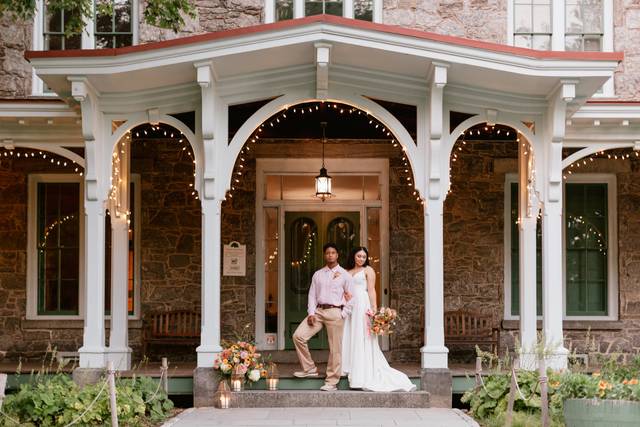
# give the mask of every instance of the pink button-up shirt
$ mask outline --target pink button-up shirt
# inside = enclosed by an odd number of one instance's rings
[[[327,304],[339,306],[343,306],[342,317],[345,318],[351,313],[353,301],[352,298],[348,303],[344,297],[344,292],[351,292],[352,278],[350,274],[340,266],[338,265],[332,269],[326,266],[314,273],[309,291],[308,300],[308,315],[315,315],[317,304]]]

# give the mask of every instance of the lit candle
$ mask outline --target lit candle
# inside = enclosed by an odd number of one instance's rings
[[[268,378],[267,380],[267,384],[268,390],[275,391],[273,390],[277,390],[278,379],[276,378]]]
[[[242,391],[242,384],[241,380],[232,380],[232,389],[235,393],[236,392]]]
[[[226,395],[221,395],[220,398],[220,408],[223,409],[227,409],[229,408],[230,400],[230,396]]]

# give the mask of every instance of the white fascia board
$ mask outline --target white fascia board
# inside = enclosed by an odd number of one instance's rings
[[[640,118],[640,105],[611,104],[611,105],[602,104],[590,105],[588,104],[581,107],[572,117],[572,119],[635,119]]]
[[[93,75],[121,73],[188,62],[196,62],[218,58],[297,44],[319,42],[340,43],[398,53],[454,64],[460,64],[530,76],[549,77],[610,77],[618,65],[618,61],[603,61],[560,59],[539,59],[459,45],[376,31],[351,28],[324,23],[314,23],[301,27],[291,28],[279,31],[271,31],[206,42],[150,50],[118,56],[63,58],[31,58],[31,63],[39,75],[73,74],[78,75]]]
[[[56,103],[46,102],[42,103],[26,101],[22,103],[16,102],[0,102],[0,117],[79,117],[79,115],[65,103]]]
[[[100,107],[104,113],[118,114],[135,112],[148,109],[151,106],[162,109],[163,113],[168,114],[189,111],[195,111],[200,105],[200,88],[195,82],[192,83],[160,88],[118,93],[106,93],[101,96]]]
[[[446,88],[445,93],[445,102],[449,105],[463,107],[462,112],[474,108],[484,112],[488,108],[492,108],[501,111],[507,111],[516,114],[531,114],[536,115],[543,114],[546,110],[548,105],[544,96],[528,96],[482,89],[468,86],[456,85],[449,84]]]

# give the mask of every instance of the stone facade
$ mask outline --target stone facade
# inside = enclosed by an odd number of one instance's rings
[[[450,35],[499,43],[507,43],[507,0],[383,0],[383,23]],[[187,19],[183,28],[179,33],[160,29],[141,22],[139,32],[140,43],[145,43],[182,37],[201,33],[256,25],[263,22],[263,0],[212,1],[196,0],[197,16],[193,19]],[[615,77],[615,92],[622,99],[640,99],[640,48],[636,42],[640,36],[640,6],[634,0],[614,0],[614,50],[625,52],[625,57]],[[31,75],[29,63],[23,58],[24,52],[31,47],[32,23],[15,22],[7,16],[1,16],[0,25],[3,29],[0,38],[0,97],[19,98],[30,96]],[[140,17],[145,3],[140,2]]]

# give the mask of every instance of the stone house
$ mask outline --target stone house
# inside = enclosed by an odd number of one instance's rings
[[[531,356],[539,330],[552,352],[548,361],[556,368],[566,367],[569,351],[586,352],[596,343],[601,351],[637,352],[640,347],[640,65],[640,6],[623,0],[469,1],[314,0],[214,2],[196,1],[197,14],[178,35],[149,26],[141,20],[143,1],[116,1],[112,16],[95,16],[81,36],[64,36],[65,14],[50,15],[41,0],[32,23],[0,17],[0,299],[0,348],[9,360],[40,357],[49,346],[79,354],[80,370],[102,369],[110,359],[122,370],[142,356],[144,321],[148,313],[181,309],[201,311],[202,325],[195,380],[208,376],[222,340],[249,324],[260,349],[290,350],[290,333],[303,316],[309,275],[321,265],[321,244],[333,239],[346,252],[355,245],[367,245],[378,276],[379,303],[398,308],[403,319],[394,338],[382,342],[392,361],[419,361],[427,378],[450,378],[444,312],[459,310],[489,314],[501,334],[501,347]],[[323,162],[333,179],[332,198],[316,198],[315,178]]]

